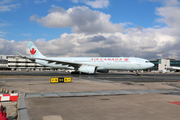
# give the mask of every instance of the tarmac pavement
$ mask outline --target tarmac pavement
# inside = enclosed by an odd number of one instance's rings
[[[130,95],[108,96],[104,96],[82,97],[76,97],[54,98],[27,98],[25,99],[29,116],[30,116],[30,120],[45,120],[44,118],[54,119],[52,118],[55,117],[59,120],[63,119],[64,120],[179,120],[180,116],[179,112],[180,110],[180,106],[173,104],[167,102],[172,101],[179,101],[180,97],[175,95],[155,94],[151,93],[153,94],[142,94]]]
[[[168,120],[179,120],[180,116],[179,112],[180,110],[180,106],[168,102],[180,101],[180,84],[179,80],[180,78],[180,74],[158,74],[146,73],[141,76],[134,76],[133,74],[125,73],[116,73],[91,75],[71,75],[66,73],[62,73],[54,72],[56,73],[47,72],[44,77],[44,72],[16,72],[12,72],[11,71],[12,75],[7,75],[11,73],[6,72],[6,76],[0,74],[0,83],[1,87],[9,88],[25,92],[26,95],[25,100],[26,106],[22,109],[27,109],[28,113],[29,120],[46,120],[50,119],[69,120],[100,120],[104,119],[119,120],[145,120],[161,120],[159,119]],[[73,81],[72,83],[50,83],[50,77],[61,77],[64,76],[71,76]],[[50,75],[48,77],[47,73]]]

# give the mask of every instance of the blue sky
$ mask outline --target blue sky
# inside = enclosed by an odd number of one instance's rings
[[[126,27],[131,26],[129,27],[136,26],[142,26],[143,28],[152,27],[157,24],[159,25],[159,23],[155,23],[155,19],[159,17],[155,14],[155,7],[157,7],[161,6],[160,2],[152,2],[148,1],[134,0],[132,3],[132,0],[115,0],[109,1],[109,5],[108,7],[100,8],[94,8],[83,3],[79,2],[80,3],[75,3],[70,0],[59,0],[61,1],[53,0],[47,0],[43,2],[43,0],[36,1],[31,0],[27,0],[23,1],[15,0],[17,1],[11,1],[8,3],[2,5],[9,5],[13,4],[18,6],[15,8],[11,8],[10,7],[11,11],[6,11],[0,12],[0,15],[1,23],[8,24],[0,28],[0,30],[5,32],[6,34],[2,37],[8,40],[22,41],[28,39],[37,40],[35,39],[42,38],[46,38],[46,40],[50,40],[59,37],[61,34],[66,33],[71,33],[71,28],[65,27],[55,28],[45,27],[40,25],[33,21],[29,21],[31,16],[36,14],[40,16],[45,16],[48,14],[48,10],[52,9],[52,5],[58,6],[63,8],[66,10],[72,7],[77,6],[86,6],[90,8],[91,10],[95,10],[100,11],[106,14],[110,14],[111,16],[110,21],[114,23],[124,23],[128,22],[132,23],[132,25],[124,26]]]
[[[178,30],[180,18],[179,13],[180,9],[179,4],[180,0],[22,0],[0,0],[0,42],[1,40],[0,54],[14,54],[15,51],[26,49],[24,46],[26,41],[31,40],[39,47],[40,47],[45,55],[64,56],[134,56],[143,57],[149,59],[154,59],[162,57],[170,57],[179,59],[180,52],[177,46],[179,43],[179,37]],[[43,49],[44,45],[45,45],[53,52]],[[10,48],[11,45],[18,45],[20,46]],[[27,50],[24,50],[23,54],[27,54]],[[98,38],[103,38],[102,40]],[[161,51],[166,51],[162,53]]]

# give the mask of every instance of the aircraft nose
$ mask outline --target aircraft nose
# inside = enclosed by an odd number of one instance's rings
[[[150,67],[154,67],[154,64],[152,63],[150,63]]]

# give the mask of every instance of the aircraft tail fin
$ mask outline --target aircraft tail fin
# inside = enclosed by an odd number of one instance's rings
[[[39,58],[46,57],[40,53],[40,52],[36,47],[31,41],[27,41],[27,45],[29,50],[29,52],[32,58],[33,57]]]

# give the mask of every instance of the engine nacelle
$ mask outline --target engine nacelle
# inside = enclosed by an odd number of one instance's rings
[[[97,70],[97,72],[104,73],[108,73],[110,71],[108,70]]]
[[[95,74],[97,69],[97,67],[95,66],[90,66],[84,65],[78,68],[80,69],[77,69],[81,72],[91,74]]]

